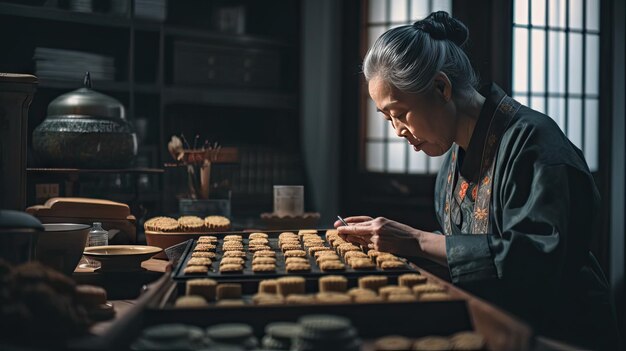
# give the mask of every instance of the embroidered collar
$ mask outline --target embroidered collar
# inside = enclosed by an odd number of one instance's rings
[[[468,148],[465,152],[462,148],[458,148],[459,152],[457,160],[461,175],[466,179],[472,182],[477,182],[480,175],[480,171],[483,149],[490,123],[498,104],[506,94],[496,83],[491,83],[481,88],[480,93],[485,97],[485,101],[482,107],[468,146]]]

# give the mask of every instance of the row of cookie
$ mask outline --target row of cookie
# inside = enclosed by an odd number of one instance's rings
[[[315,257],[316,262],[320,269],[325,272],[342,271],[346,268],[344,264],[330,247],[324,245],[324,239],[316,233],[318,231],[312,231],[300,230],[296,238],[293,233],[282,233],[279,237],[279,244],[282,248],[287,247],[291,248],[295,244],[297,239],[297,244],[302,246],[303,250],[296,250],[304,259],[308,251],[308,256]],[[292,250],[287,250],[286,253]]]
[[[311,270],[310,262],[307,256],[315,257],[317,263],[320,269],[325,272],[340,271],[345,270],[345,265],[336,257],[328,256],[321,258],[324,255],[330,254],[335,252],[329,247],[324,245],[324,239],[318,234],[317,230],[300,230],[297,234],[293,232],[284,232],[279,235],[278,240],[278,245],[281,250],[288,261],[287,268],[287,272],[307,271]]]
[[[338,252],[328,247],[313,247],[309,249],[314,252],[314,256],[320,265],[320,262],[341,262],[342,257],[344,263],[356,270],[374,270],[377,266],[384,270],[393,270],[406,268],[406,264],[401,259],[394,255],[389,253],[383,253],[373,250],[369,250],[370,255],[365,253],[355,245],[349,243],[339,248]]]
[[[183,216],[177,219],[169,217],[161,216],[148,219],[144,224],[144,229],[148,231],[165,232],[181,232],[216,231],[227,231],[230,227],[230,221],[228,218],[221,216],[208,216],[203,219],[196,216]]]
[[[257,305],[332,303],[336,304],[393,302],[440,301],[451,299],[444,288],[438,285],[428,283],[413,285],[414,295],[407,291],[412,290],[405,285],[388,285],[382,286],[376,291],[359,286],[348,290],[345,278],[341,276],[327,276],[319,279],[319,292],[312,294],[306,294],[306,280],[302,277],[292,276],[260,281],[258,293],[252,296],[251,303]],[[176,302],[176,307],[199,307],[206,306],[217,299],[217,305],[245,305],[247,301],[242,298],[241,284],[219,284],[211,279],[196,279],[187,281],[185,297],[180,297]]]
[[[462,331],[454,334],[448,337],[440,336],[429,336],[413,339],[397,335],[387,336],[379,338],[374,341],[374,350],[379,351],[406,351],[413,350],[417,351],[428,350],[473,350],[478,351],[486,349],[486,344],[484,338],[478,333],[470,331]]]
[[[258,232],[249,234],[248,239],[248,252],[253,252],[253,258],[251,264],[252,271],[256,273],[272,272],[276,272],[276,260],[274,251],[272,251],[267,234]],[[224,255],[220,264],[220,273],[241,273],[245,266],[245,260],[247,256],[244,250],[243,235],[226,235],[223,240],[222,248]]]
[[[257,232],[249,234],[248,239],[248,251],[253,252],[267,250],[272,250],[268,236],[266,233]],[[223,251],[243,251],[244,247],[243,236],[241,235],[226,235],[223,240],[223,244],[222,247]]]
[[[398,285],[390,285],[388,277],[380,275],[363,276],[358,279],[358,287],[353,288],[348,290],[348,281],[345,277],[336,275],[321,277],[318,281],[318,291],[321,293],[337,293],[346,294],[352,297],[353,301],[359,300],[360,302],[371,301],[429,301],[446,300],[450,298],[443,286],[427,282],[427,278],[419,274],[410,273],[398,276]],[[258,293],[273,294],[279,294],[284,295],[284,290],[280,292],[278,279],[263,280],[259,284]],[[298,290],[296,293],[303,294],[303,291]],[[304,286],[298,286],[300,290]]]
[[[344,241],[343,238],[340,242],[336,230],[329,230],[326,234],[326,241],[329,245],[311,246],[308,248],[310,253],[313,253],[316,257],[316,261],[331,262],[341,261],[339,257],[343,257],[343,262],[354,269],[359,270],[371,270],[376,268],[376,266],[362,250],[359,246]],[[403,268],[404,264],[398,265],[390,264],[380,268],[387,269],[394,269]]]
[[[206,273],[211,269],[212,261],[217,258],[216,249],[217,251],[218,239],[214,236],[200,236],[192,252],[191,257],[187,262],[184,271],[185,274],[202,274]],[[220,271],[231,272],[237,272],[241,271],[242,267],[237,267],[242,265],[245,254],[239,255],[235,253],[231,254],[225,251],[219,265]],[[230,239],[223,241],[226,243],[231,243],[236,244],[239,236],[226,236]]]
[[[297,235],[292,232],[284,232],[279,235],[279,247],[283,252],[285,257],[291,261],[287,264],[287,268],[291,268],[293,272],[302,271],[311,271],[311,266],[307,254],[306,248],[313,245],[320,245],[323,241],[317,234],[317,230],[300,230]],[[333,267],[325,267],[327,271]]]
[[[365,253],[361,247],[348,242],[341,238],[336,230],[328,230],[326,234],[326,241],[342,256],[343,256],[346,263],[356,269],[365,269],[361,267],[371,267],[374,263],[379,267],[385,270],[401,269],[406,267],[406,263],[401,259],[393,254],[370,249]]]
[[[247,258],[247,254],[240,248],[231,249],[227,247],[223,253],[219,265],[219,273],[225,273],[234,274],[243,272]],[[204,251],[206,248],[205,244],[197,244],[196,248],[201,247],[193,251],[184,271],[185,274],[201,274],[209,272],[210,263],[207,259],[216,257],[215,252],[208,251]],[[254,252],[251,264],[252,271],[256,273],[267,273],[276,271],[276,253],[271,250],[263,250]],[[300,265],[287,260],[286,268],[288,272],[296,272],[303,271]],[[194,266],[206,266],[206,268],[197,268]]]
[[[231,273],[237,273],[242,271],[245,262],[244,260],[246,256],[243,251],[243,239],[241,235],[228,235],[224,237],[221,249],[224,253],[219,265],[220,272]],[[191,257],[190,262],[196,257],[193,256],[209,256],[203,252],[216,252],[218,241],[216,237],[208,236],[200,236]],[[267,265],[257,267],[253,267],[257,271],[263,271],[274,270],[272,269],[268,269]]]
[[[189,279],[186,283],[185,295],[178,297],[175,303],[175,307],[187,308],[196,307],[204,307],[213,302],[217,301],[217,305],[228,304],[234,300],[241,300],[242,296],[242,288],[241,284],[235,283],[219,283],[213,279],[205,278],[200,279]]]
[[[252,271],[256,273],[265,272],[276,272],[276,255],[274,251],[268,250],[261,250],[254,252],[251,264]],[[222,260],[226,260],[230,257],[236,257],[240,260],[237,264],[229,263],[220,266],[220,273],[242,273],[245,266],[245,260],[247,256],[245,252],[240,250],[232,250],[230,251],[225,251]]]
[[[278,244],[281,251],[282,251],[286,261],[286,268],[287,272],[306,272],[311,270],[310,262],[307,257],[307,253],[304,249],[308,242],[305,236],[316,236],[318,241],[323,240],[317,234],[317,230],[300,230],[297,234],[293,232],[284,232],[279,235],[278,240]],[[303,247],[303,240],[305,245]]]
[[[205,274],[209,272],[213,263],[217,258],[216,252],[218,240],[216,236],[200,236],[198,239],[189,259],[186,263],[186,267],[182,270],[186,274]]]

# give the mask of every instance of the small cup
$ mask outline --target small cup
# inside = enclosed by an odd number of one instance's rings
[[[273,189],[274,195],[274,213],[280,217],[289,216],[301,216],[304,212],[304,186],[300,185],[295,186],[281,185],[274,185]]]

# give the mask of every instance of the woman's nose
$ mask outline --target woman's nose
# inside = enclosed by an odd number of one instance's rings
[[[406,127],[401,123],[397,121],[391,120],[392,127],[393,127],[397,136],[402,138],[406,136],[408,131]]]
[[[402,138],[407,136],[408,130],[404,127],[402,125],[398,125],[400,126],[396,127],[396,132],[397,136]]]

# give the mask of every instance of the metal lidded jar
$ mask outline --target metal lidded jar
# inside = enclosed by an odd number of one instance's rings
[[[48,105],[46,118],[33,132],[33,148],[40,160],[45,166],[56,167],[89,168],[121,168],[128,167],[137,153],[137,138],[126,119],[124,106],[116,99],[91,89],[90,72],[86,72],[84,82],[84,87],[60,96],[55,99]]]

